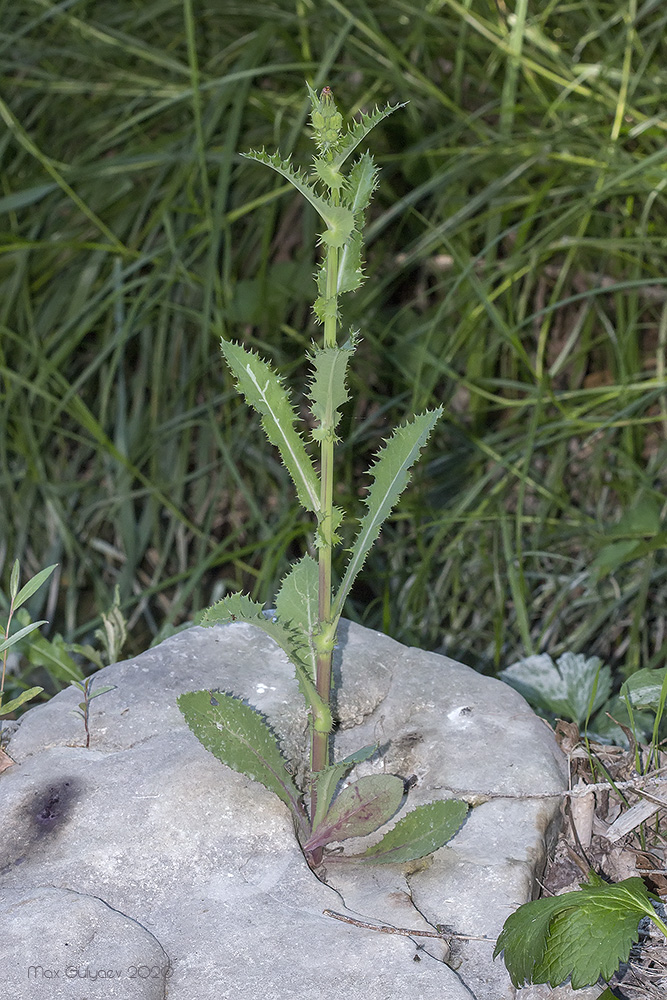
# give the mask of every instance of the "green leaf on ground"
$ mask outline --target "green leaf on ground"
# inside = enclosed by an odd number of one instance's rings
[[[392,817],[400,807],[404,796],[404,781],[396,776],[384,774],[363,777],[342,789],[319,826],[314,830],[304,846],[304,850],[313,851],[329,843],[342,841],[349,838],[365,836],[375,831]]]
[[[315,816],[313,820],[313,829],[318,828],[329,808],[338,784],[349,772],[355,765],[368,759],[375,753],[378,747],[377,743],[372,745],[368,745],[321,771],[313,773],[312,780],[316,782],[317,790],[317,807]]]
[[[178,705],[189,727],[207,750],[229,767],[262,784],[280,798],[290,809],[296,821],[303,828],[305,816],[300,800],[300,795],[290,775],[287,762],[280,749],[277,739],[263,715],[237,697],[223,692],[203,690],[182,694],[178,699]]]
[[[582,883],[580,890],[553,897],[536,900],[520,906],[506,921],[495,948],[494,959],[504,950],[504,960],[514,986],[519,987],[526,983],[546,983],[557,986],[570,976],[573,989],[595,984],[601,975],[607,981],[628,957],[632,945],[637,939],[639,921],[647,915],[660,925],[651,903],[651,899],[641,879],[634,876],[617,884],[608,884],[591,871],[588,883]]]
[[[464,822],[469,810],[468,804],[462,800],[451,799],[432,802],[417,807],[396,823],[392,830],[387,833],[380,841],[354,860],[376,863],[403,863],[419,859],[437,850],[450,840],[458,831]]]

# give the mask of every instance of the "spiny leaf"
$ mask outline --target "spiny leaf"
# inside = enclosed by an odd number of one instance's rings
[[[355,229],[350,238],[340,252],[339,257],[339,268],[337,280],[337,295],[341,295],[354,290],[360,286],[364,278],[361,259],[362,235],[359,229]]]
[[[339,247],[343,245],[349,237],[354,227],[354,217],[350,209],[344,206],[336,206],[319,196],[308,182],[302,173],[294,169],[288,159],[283,161],[278,153],[269,154],[264,151],[253,151],[241,155],[270,167],[288,180],[310,203],[317,210],[327,227],[321,238],[328,245]]]
[[[319,425],[312,433],[313,439],[319,441],[328,437],[334,438],[336,428],[340,419],[340,409],[349,399],[346,381],[347,370],[350,359],[356,347],[356,338],[354,333],[346,345],[322,348],[315,345],[309,359],[313,367],[313,375],[308,394],[311,401],[311,413]]]
[[[378,743],[364,747],[352,754],[321,771],[313,773],[312,779],[316,784],[316,796],[317,802],[316,813],[313,819],[313,828],[317,828],[321,823],[329,808],[338,783],[344,778],[355,765],[368,759],[375,753],[378,747]]]
[[[312,462],[307,454],[302,438],[294,428],[297,416],[290,402],[289,397],[278,375],[257,354],[229,341],[222,340],[221,345],[222,352],[246,400],[262,417],[262,424],[270,442],[278,448],[282,459],[295,485],[300,502],[307,510],[317,513],[320,508],[320,494],[318,477]]]
[[[277,739],[263,715],[235,696],[222,692],[203,690],[182,694],[178,699],[178,705],[189,727],[205,747],[226,765],[263,785],[278,796],[291,810],[298,825],[304,828],[305,816],[299,800],[299,793],[290,776],[287,762],[280,750]]]
[[[369,551],[380,532],[381,526],[392,510],[409,480],[409,470],[417,459],[442,411],[441,407],[417,416],[395,430],[392,436],[378,453],[376,462],[370,471],[374,481],[370,488],[365,502],[369,510],[361,521],[359,531],[352,548],[350,559],[342,582],[334,600],[332,615],[333,621],[339,617],[353,583]]]
[[[311,120],[314,131],[314,137],[319,150],[327,159],[331,159],[332,154],[338,147],[343,121],[341,115],[338,111],[334,101],[332,92],[329,87],[324,87],[319,97],[307,82],[307,87],[311,103]]]
[[[374,190],[377,184],[377,178],[379,171],[370,153],[364,152],[353,165],[347,179],[347,183],[344,189],[344,195],[346,204],[352,211],[356,217],[368,207]]]
[[[299,631],[273,617],[266,616],[260,603],[252,601],[247,595],[236,593],[227,596],[208,609],[200,618],[199,624],[204,627],[235,622],[243,622],[259,628],[272,638],[286,654],[295,668],[296,676],[300,691],[313,711],[313,722],[318,731],[329,732],[333,726],[330,707],[321,698],[317,692],[312,671],[312,663],[303,657],[302,638]]]
[[[376,109],[369,115],[361,113],[360,120],[351,127],[348,132],[339,142],[338,148],[333,158],[332,162],[336,167],[340,167],[374,127],[381,121],[400,108],[407,105],[403,103],[392,106],[388,105],[382,110]]]
[[[363,777],[342,789],[336,798],[322,821],[303,846],[305,851],[313,851],[331,842],[337,842],[354,837],[362,837],[375,831],[392,817],[400,807],[404,794],[404,782],[396,776],[384,774]]]
[[[495,947],[494,958],[504,950],[504,960],[514,986],[519,987],[526,983],[549,983],[555,987],[571,975],[572,988],[577,989],[596,983],[600,976],[608,980],[628,956],[632,945],[637,938],[639,920],[648,915],[660,925],[652,906],[650,897],[641,879],[634,876],[617,884],[608,884],[591,871],[588,883],[581,883],[581,890],[533,901],[520,906],[506,921]]]
[[[468,804],[462,800],[451,799],[437,801],[417,807],[400,820],[396,824],[382,839],[359,856],[355,856],[355,860],[376,863],[404,863],[421,858],[437,850],[450,840],[458,831],[465,820],[469,810]]]
[[[276,610],[279,621],[289,628],[292,635],[292,640],[301,658],[307,664],[311,678],[315,677],[317,656],[312,639],[319,626],[318,610],[319,590],[319,572],[317,563],[310,555],[305,555],[302,559],[295,563],[282,581],[276,600]]]

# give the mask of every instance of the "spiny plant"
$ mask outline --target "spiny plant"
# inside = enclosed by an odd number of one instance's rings
[[[362,284],[362,227],[379,171],[368,151],[360,154],[345,173],[342,167],[372,129],[402,104],[364,114],[346,129],[328,86],[319,95],[308,85],[313,135],[317,148],[311,177],[294,168],[289,160],[263,150],[243,154],[286,178],[317,211],[325,227],[320,237],[323,258],[316,277],[315,317],[323,329],[322,344],[314,344],[307,358],[310,368],[307,392],[310,416],[304,429],[311,439],[308,445],[297,425],[299,417],[283,381],[267,362],[240,344],[222,340],[222,353],[247,403],[261,416],[263,428],[288,471],[302,506],[315,521],[313,552],[296,561],[282,581],[271,612],[242,593],[228,595],[202,615],[201,626],[246,622],[268,634],[289,657],[306,704],[310,729],[310,755],[305,804],[271,728],[260,713],[232,694],[207,690],[183,694],[177,702],[187,722],[204,746],[229,766],[264,784],[290,808],[304,855],[313,867],[321,862],[326,845],[373,833],[391,819],[403,803],[406,788],[400,776],[382,774],[363,777],[339,788],[354,766],[375,754],[377,746],[368,746],[334,764],[330,759],[330,743],[334,722],[332,714],[332,659],[337,630],[346,599],[383,524],[409,480],[411,470],[442,412],[441,407],[407,419],[382,445],[369,472],[372,480],[341,582],[334,588],[332,576],[332,553],[341,540],[342,511],[334,505],[334,461],[341,407],[348,401],[347,372],[358,343],[357,330],[339,339],[339,298]],[[467,803],[450,799],[423,805],[403,818],[379,842],[355,858],[368,862],[403,862],[419,858],[439,848],[458,831],[467,813]],[[319,463],[311,457],[311,449],[319,452]]]

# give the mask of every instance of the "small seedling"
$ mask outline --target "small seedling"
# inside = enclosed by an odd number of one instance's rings
[[[86,736],[86,748],[90,747],[89,713],[90,709],[90,702],[95,698],[111,690],[115,689],[116,685],[106,685],[92,692],[92,686],[95,679],[94,675],[86,677],[82,682],[76,680],[72,682],[72,685],[78,688],[84,695],[84,700],[80,702],[77,709],[72,710],[72,714],[78,715],[83,719]]]
[[[39,686],[32,687],[4,704],[3,703],[8,651],[10,647],[20,641],[43,625],[48,623],[44,620],[29,623],[10,636],[10,626],[15,613],[39,588],[45,582],[55,569],[57,564],[53,564],[38,573],[19,590],[20,572],[19,560],[15,560],[10,578],[10,601],[7,620],[4,633],[4,640],[0,642],[0,651],[2,655],[2,670],[0,682],[0,717],[10,714],[27,702],[33,699],[43,692],[43,688]]]
[[[200,625],[249,623],[267,633],[289,657],[306,704],[310,728],[310,761],[306,806],[273,733],[263,716],[234,695],[209,690],[183,694],[178,704],[188,724],[206,748],[226,764],[267,786],[290,808],[303,852],[311,865],[318,866],[328,845],[373,833],[393,817],[404,802],[404,779],[386,773],[364,777],[339,789],[354,765],[370,758],[378,748],[370,745],[338,762],[330,763],[332,672],[332,658],[338,625],[349,593],[380,530],[408,482],[412,468],[441,414],[441,408],[416,415],[397,428],[381,447],[369,472],[372,481],[341,582],[334,588],[331,555],[341,540],[342,511],[335,506],[334,460],[341,409],[348,400],[347,372],[359,342],[357,331],[339,338],[339,298],[362,284],[362,231],[365,213],[377,182],[378,169],[368,151],[360,154],[348,169],[342,169],[369,132],[400,105],[377,109],[346,129],[328,86],[318,95],[309,87],[313,136],[317,149],[311,175],[306,176],[277,154],[252,151],[247,157],[276,171],[303,195],[321,217],[323,258],[316,279],[315,316],[323,328],[323,340],[310,351],[307,391],[310,419],[297,431],[298,413],[282,380],[266,361],[240,344],[222,340],[222,353],[247,403],[261,416],[264,431],[277,450],[294,484],[299,501],[315,522],[313,550],[294,564],[281,583],[271,614],[241,592],[224,598],[203,614]],[[404,817],[381,841],[354,858],[368,862],[406,862],[432,853],[455,834],[467,816],[467,804],[456,799],[425,804]]]

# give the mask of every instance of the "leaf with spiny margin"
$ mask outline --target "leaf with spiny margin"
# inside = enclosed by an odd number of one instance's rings
[[[372,195],[376,187],[379,169],[375,164],[371,154],[366,151],[354,163],[349,173],[343,193],[346,205],[351,209],[356,218],[361,213],[369,206]]]
[[[342,205],[337,206],[318,195],[302,173],[296,170],[287,159],[283,161],[278,153],[268,154],[264,150],[260,151],[253,150],[240,155],[270,167],[290,182],[310,203],[317,211],[328,228],[321,236],[324,243],[331,246],[339,247],[343,246],[349,237],[354,227],[354,216],[350,209]]]
[[[262,605],[241,593],[235,593],[225,597],[205,611],[198,623],[204,627],[235,622],[250,624],[262,630],[273,639],[286,654],[294,666],[299,688],[309,706],[313,709],[314,723],[318,731],[330,731],[332,727],[331,707],[325,703],[317,692],[311,673],[311,664],[302,656],[302,639],[297,629],[292,629],[289,624],[278,621],[276,617],[268,617],[264,614]]]
[[[362,242],[362,233],[356,228],[350,238],[340,252],[339,257],[339,268],[337,280],[337,295],[341,295],[354,290],[362,284],[364,277],[361,258]]]
[[[329,808],[338,784],[349,772],[355,765],[368,759],[377,751],[378,743],[372,745],[368,745],[321,771],[313,773],[312,778],[316,787],[316,811],[313,821],[313,828],[318,828]]]
[[[470,807],[464,800],[448,799],[425,804],[417,807],[400,820],[396,824],[379,842],[368,849],[362,855],[354,856],[354,860],[373,863],[404,863],[421,858],[436,851],[446,843],[458,832],[466,818]]]
[[[400,807],[405,793],[403,780],[397,776],[385,774],[379,774],[360,778],[355,782],[343,788],[318,826],[303,845],[304,851],[314,851],[332,842],[339,842],[349,838],[365,836],[375,831],[392,817]]]
[[[365,499],[368,510],[361,521],[359,531],[353,545],[345,574],[334,600],[331,620],[336,621],[340,615],[353,583],[380,531],[382,525],[397,502],[410,477],[409,470],[417,459],[435,424],[442,415],[442,406],[433,411],[427,411],[413,418],[396,429],[378,453],[376,461],[370,472],[374,480]]]
[[[406,106],[405,102],[394,106],[388,105],[382,110],[377,108],[369,115],[361,113],[360,120],[351,127],[346,135],[339,139],[338,148],[331,162],[336,167],[340,167],[374,127],[381,121],[400,108]]]
[[[494,950],[494,958],[504,950],[504,960],[514,986],[519,987],[526,983],[549,983],[555,987],[571,975],[571,983],[574,990],[596,983],[601,975],[607,981],[628,957],[632,945],[637,938],[639,921],[647,915],[667,932],[651,905],[651,899],[641,879],[633,877],[616,884],[607,884],[591,870],[588,883],[581,883],[580,891],[568,892],[558,896],[535,900],[522,905],[506,920]]]
[[[298,791],[288,771],[288,764],[280,749],[277,739],[263,715],[237,697],[223,692],[204,690],[181,694],[178,699],[178,705],[189,727],[205,748],[226,765],[263,785],[281,799],[290,809],[299,828],[305,830],[306,819]]]
[[[311,678],[315,680],[317,655],[312,639],[319,627],[319,573],[318,564],[310,555],[306,555],[295,563],[283,579],[275,601],[276,610],[279,620],[287,625],[293,634],[293,640],[303,662],[307,664]]]
[[[221,349],[227,363],[237,381],[237,385],[248,403],[261,415],[263,427],[271,443],[277,447],[296,488],[299,500],[305,509],[317,513],[320,508],[320,489],[318,476],[300,435],[293,427],[298,417],[291,403],[288,394],[279,377],[265,361],[256,354],[233,342],[222,340]]]
[[[313,352],[309,357],[313,370],[312,380],[308,392],[311,403],[311,412],[318,425],[312,432],[313,439],[318,442],[328,438],[335,439],[335,431],[340,419],[340,408],[348,401],[349,397],[346,381],[348,365],[356,347],[356,336],[354,332],[344,346],[322,347],[314,345]]]

